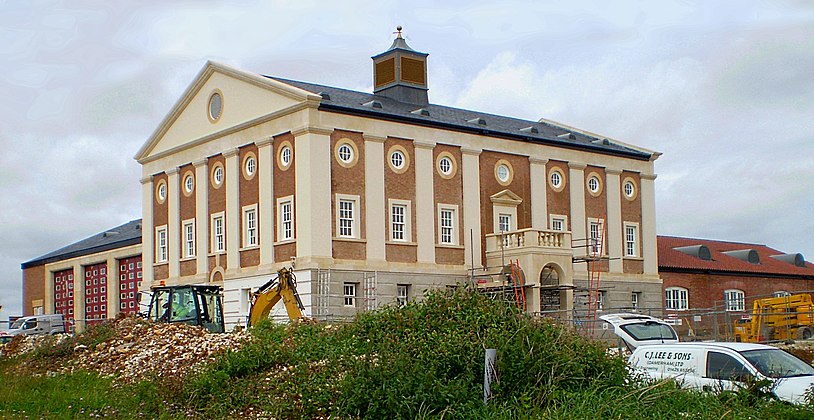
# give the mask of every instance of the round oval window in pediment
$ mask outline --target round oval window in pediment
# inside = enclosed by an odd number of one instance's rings
[[[214,122],[218,120],[222,113],[223,105],[223,101],[222,94],[218,91],[214,91],[210,96],[208,104],[208,114],[210,121]]]

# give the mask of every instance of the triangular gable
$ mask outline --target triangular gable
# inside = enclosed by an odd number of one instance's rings
[[[151,158],[179,148],[186,144],[245,123],[283,110],[302,105],[309,101],[317,102],[322,99],[319,95],[275,80],[218,63],[208,61],[155,131],[134,157],[142,164]],[[220,93],[223,99],[221,116],[215,121],[211,121],[208,114],[209,98],[215,92]]]
[[[511,191],[507,189],[505,189],[491,196],[490,197],[492,203],[499,204],[514,206],[520,205],[523,201],[521,197]]]

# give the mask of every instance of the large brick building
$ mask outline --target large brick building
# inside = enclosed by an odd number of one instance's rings
[[[135,220],[110,229],[21,264],[23,275],[23,315],[62,313],[70,325],[81,331],[86,325],[116,316],[120,312],[138,312],[138,291],[142,283],[141,239],[142,227],[141,220]]]
[[[497,272],[511,260],[519,262],[526,279],[527,309],[533,312],[549,309],[570,311],[589,277],[585,254],[601,258],[602,298],[606,306],[661,306],[662,287],[657,271],[653,163],[660,154],[548,120],[530,121],[431,104],[427,94],[427,55],[411,49],[399,35],[388,50],[374,57],[374,90],[372,94],[262,75],[208,62],[135,157],[143,167],[143,234],[144,288],[157,284],[212,283],[224,286],[226,320],[231,326],[245,318],[250,290],[265,282],[281,266],[294,266],[307,314],[316,317],[348,316],[380,304],[419,296],[424,289],[458,284]]]
[[[688,324],[698,329],[710,330],[717,324],[718,334],[724,335],[729,332],[731,321],[749,313],[754,299],[782,295],[790,293],[814,291],[814,264],[805,261],[800,253],[787,254],[764,245],[667,236],[658,236],[659,273],[663,281],[665,309],[667,316],[682,319],[682,325]]]

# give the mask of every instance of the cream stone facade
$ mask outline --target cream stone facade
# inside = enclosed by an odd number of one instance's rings
[[[144,289],[160,284],[216,283],[224,287],[225,317],[230,327],[246,321],[249,291],[264,283],[282,267],[294,267],[307,315],[324,319],[345,317],[383,304],[420,297],[425,289],[476,283],[506,283],[497,276],[510,261],[517,261],[525,276],[526,310],[570,316],[580,309],[590,273],[599,267],[604,306],[630,307],[632,298],[641,306],[661,307],[661,282],[657,270],[653,163],[660,154],[547,120],[526,121],[423,103],[427,85],[399,81],[369,94],[258,75],[209,61],[135,157],[142,166]],[[391,49],[376,57],[377,63],[389,53],[412,51],[399,37]],[[601,251],[588,258],[590,232],[598,232]],[[166,199],[158,197],[157,183],[166,183]],[[189,200],[182,199],[188,181],[194,185]],[[250,151],[256,174],[247,177]],[[410,93],[395,98],[395,87]],[[559,184],[549,175],[558,167]],[[588,260],[597,261],[592,271]]]

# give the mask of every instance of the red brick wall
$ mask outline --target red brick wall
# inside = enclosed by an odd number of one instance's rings
[[[42,299],[44,310],[47,305],[45,301],[45,285],[47,281],[51,281],[46,276],[44,265],[40,265],[27,268],[23,270],[23,294],[22,298],[23,302],[23,316],[33,315],[32,301]]]
[[[569,173],[569,168],[566,162],[550,160],[546,166],[546,187],[547,209],[550,214],[564,215],[567,216],[567,225],[565,229],[571,231],[570,198],[569,184],[570,180]],[[559,168],[563,175],[564,187],[561,191],[555,191],[550,185],[548,171],[553,167]]]
[[[688,289],[688,303],[690,309],[696,309],[713,308],[716,302],[720,310],[724,295],[724,291],[730,289],[738,289],[743,291],[747,299],[747,309],[751,303],[750,297],[759,296],[764,297],[780,290],[791,292],[814,290],[814,278],[810,279],[778,278],[759,276],[729,275],[701,273],[686,273],[663,271],[659,273],[663,281],[663,290],[672,287],[682,287]]]
[[[169,196],[178,192],[172,191],[167,186],[168,196],[162,204],[158,200],[156,190],[160,181],[167,182],[168,178],[167,174],[163,173],[153,176],[153,189],[152,193],[153,201],[153,221],[154,225],[153,230],[154,241],[153,248],[153,261],[156,261],[155,236],[155,227],[164,225],[168,225],[168,214]],[[154,264],[154,280],[160,280],[168,278],[168,267],[167,262]],[[172,239],[168,237],[168,255],[169,253],[169,247],[174,245]]]
[[[206,250],[207,254],[212,254],[211,234],[212,236],[211,215],[220,212],[225,212],[226,206],[226,195],[227,183],[237,181],[228,179],[225,164],[225,159],[223,155],[217,155],[208,158],[208,175],[209,179],[208,186],[208,207],[207,220],[200,221],[207,224],[210,237],[206,238],[202,238],[205,246],[201,247],[199,241],[199,249],[196,251]],[[212,175],[213,170],[217,164],[223,165],[223,181],[220,186],[215,187]],[[228,263],[226,253],[220,255],[218,260],[220,264],[224,269],[228,268]],[[214,256],[209,256],[209,261],[210,271],[216,264],[216,260]],[[228,231],[230,228],[226,223],[224,214],[224,237],[228,239]],[[227,247],[236,245],[227,243]]]
[[[621,175],[620,179],[621,211],[623,222],[631,222],[639,224],[639,256],[643,255],[642,240],[642,218],[641,183],[640,177],[638,173],[624,171]],[[637,260],[625,259],[623,262],[623,271],[626,273],[639,274],[643,273],[643,261]],[[631,200],[625,197],[623,189],[625,180],[628,177],[633,179],[636,186],[636,196]],[[622,245],[624,251],[625,243],[624,232],[623,230]]]
[[[239,232],[240,247],[244,242],[243,236],[245,229],[242,210],[244,206],[255,205],[259,204],[259,171],[264,170],[268,170],[268,168],[261,168],[258,158],[258,147],[254,144],[250,144],[240,148],[239,153],[239,162],[240,168],[238,169],[239,179],[239,202],[240,214],[239,219],[241,228]],[[252,249],[240,251],[240,267],[251,267],[258,266],[260,262],[260,254],[259,249]],[[249,177],[246,172],[245,158],[250,155],[253,155],[256,165],[256,169],[254,175]],[[260,219],[259,205],[255,214],[257,242],[258,246],[262,245],[262,239],[260,235],[260,224],[266,222]]]
[[[480,156],[479,164],[481,196],[481,246],[483,251],[482,264],[486,264],[486,234],[494,233],[493,218],[493,204],[490,197],[503,190],[507,189],[518,195],[522,200],[521,204],[517,206],[517,212],[516,229],[531,228],[530,164],[528,157],[489,151],[483,151]],[[513,177],[510,184],[506,186],[500,184],[495,175],[495,166],[500,159],[508,161],[512,168]]]
[[[434,204],[433,208],[435,224],[435,231],[434,242],[438,243],[439,231],[439,225],[437,204],[449,204],[458,206],[457,219],[454,223],[458,228],[458,236],[455,241],[457,245],[463,245],[464,241],[463,216],[463,188],[461,167],[462,163],[462,155],[460,147],[441,144],[437,144],[433,151],[434,189]],[[465,264],[464,249],[453,249],[445,247],[436,247],[435,254],[437,264],[452,264],[461,265]],[[456,170],[453,176],[448,179],[442,176],[438,168],[438,158],[443,153],[449,153],[454,161]]]
[[[184,181],[187,175],[191,175],[195,180],[195,169],[193,165],[188,164],[181,167],[179,171],[179,182],[178,191],[174,192],[179,195],[179,213],[181,221],[196,218],[196,199],[195,195],[197,186],[197,181],[196,179],[191,193],[186,193]],[[170,246],[175,247],[179,250],[179,255],[182,259],[184,255],[184,245],[185,233],[183,230],[182,224],[177,236]],[[198,247],[197,251],[206,250],[198,245],[202,242],[196,238],[196,243]],[[193,271],[188,274],[180,274],[185,275],[195,274],[193,263]],[[203,221],[196,221],[197,224]],[[197,231],[192,234],[197,235]]]
[[[277,199],[296,194],[296,189],[295,183],[296,179],[295,172],[297,160],[295,145],[295,137],[290,133],[285,133],[275,137],[272,144],[274,154],[273,155],[274,166],[273,179],[274,205],[275,219],[270,222],[273,223],[272,229],[275,240],[277,239],[277,227],[276,225],[278,216]],[[289,261],[296,256],[296,243],[289,243],[281,245],[275,245],[274,250],[274,259],[276,262]],[[279,162],[279,155],[281,146],[287,141],[290,145],[293,158],[291,163],[286,170],[281,169]],[[291,211],[296,214],[297,201],[295,196],[294,205]],[[294,235],[296,239],[298,233],[295,226]],[[296,216],[294,220],[296,226]]]
[[[337,238],[336,214],[337,214],[335,194],[342,194],[359,196],[358,210],[359,238],[366,239],[365,186],[365,162],[364,139],[361,133],[337,130],[331,134],[330,142],[331,152],[331,192],[332,212],[331,233],[333,238]],[[332,242],[333,258],[342,259],[366,260],[366,244],[337,240]],[[343,139],[348,139],[353,143],[356,155],[356,162],[349,165],[341,165],[336,155],[336,144]]]
[[[409,140],[388,137],[384,143],[385,163],[384,173],[385,197],[384,210],[386,217],[386,239],[390,238],[390,230],[388,200],[392,199],[409,200],[411,204],[411,210],[412,242],[416,242],[416,234],[417,230],[415,200],[416,194],[415,185],[416,181],[415,170],[415,155],[413,142]],[[417,247],[413,245],[404,245],[388,243],[386,247],[386,260],[390,262],[404,262],[413,263],[417,261]],[[389,164],[391,146],[400,145],[406,150],[409,165],[405,171],[399,174],[392,170]]]

